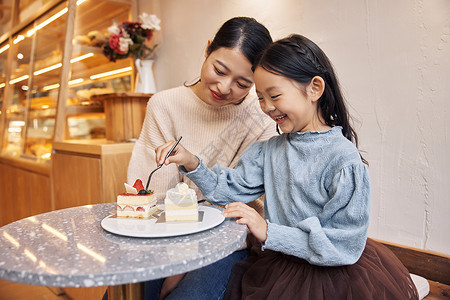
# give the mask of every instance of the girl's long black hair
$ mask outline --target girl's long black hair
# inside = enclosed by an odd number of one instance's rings
[[[342,94],[338,80],[333,67],[330,61],[323,51],[313,42],[302,35],[294,34],[273,43],[262,52],[253,66],[253,71],[258,65],[269,72],[295,80],[304,86],[310,83],[315,76],[319,76],[325,81],[325,89],[318,101],[318,109],[320,109],[325,122],[329,126],[341,126],[343,129],[343,135],[358,147],[358,137],[355,131],[350,124],[350,116],[346,106],[345,100]],[[361,156],[362,161],[367,164],[367,161]]]

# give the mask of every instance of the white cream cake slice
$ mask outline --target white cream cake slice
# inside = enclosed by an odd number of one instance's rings
[[[169,189],[166,193],[166,197],[164,203],[165,214],[165,218],[167,222],[185,221],[198,221],[198,206],[196,192],[185,183],[182,182],[177,184],[176,188]]]

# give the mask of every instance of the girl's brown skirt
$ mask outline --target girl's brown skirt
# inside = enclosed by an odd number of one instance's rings
[[[274,299],[278,300],[289,299],[351,299],[356,300],[365,299],[418,299],[418,294],[408,271],[393,253],[387,247],[368,238],[362,257],[353,265],[334,267],[325,267],[313,265],[302,259],[270,250],[261,251],[261,244],[250,234],[247,243],[251,246],[250,253],[247,259],[236,264],[233,269],[224,299]]]

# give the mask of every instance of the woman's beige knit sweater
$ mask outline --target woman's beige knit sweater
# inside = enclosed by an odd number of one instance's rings
[[[234,167],[244,149],[256,140],[265,140],[276,134],[274,122],[261,111],[255,95],[249,95],[240,105],[229,105],[222,107],[214,107],[205,103],[188,87],[182,86],[159,92],[152,96],[147,105],[147,110],[140,136],[134,147],[128,169],[128,183],[132,185],[136,179],[141,179],[145,187],[150,172],[156,168],[154,148],[182,136],[181,144],[188,150],[202,159],[206,166],[211,167],[216,164],[225,166]],[[149,188],[155,191],[159,203],[163,202],[167,189],[172,188],[180,181],[184,181],[192,188],[196,190],[198,197],[202,200],[202,195],[195,185],[186,177],[181,176],[175,164],[162,167],[152,177]],[[254,207],[261,213],[262,204],[252,203]]]

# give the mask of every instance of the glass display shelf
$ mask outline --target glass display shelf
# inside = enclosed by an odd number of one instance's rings
[[[63,110],[65,122],[64,139],[105,139],[106,128],[103,102],[93,99],[95,95],[131,92],[133,84],[133,60],[129,58],[112,62],[102,54],[102,45],[109,35],[108,28],[115,22],[122,22],[131,19],[132,1],[77,1],[74,26],[68,29],[68,1],[44,0],[28,0],[19,2],[17,24],[11,24],[15,34],[1,40],[0,51],[0,106],[4,114],[3,119],[1,156],[26,157],[39,161],[51,160],[52,146],[55,137],[57,122],[58,103],[64,102]],[[63,66],[66,34],[73,29],[73,35],[69,66]],[[62,72],[68,72],[68,89],[63,93],[65,100],[61,96],[61,84]],[[9,76],[5,73],[9,69]]]
[[[102,46],[107,39],[108,34],[108,27],[112,26],[113,22],[121,22],[130,19],[131,9],[131,4],[124,2],[102,1],[97,2],[87,1],[77,7],[75,22],[72,57],[72,61],[77,61],[71,64],[71,77],[69,83],[69,93],[71,98],[76,99],[80,102],[84,102],[88,101],[92,95],[104,94],[118,92],[127,92],[131,91],[131,82],[133,61],[129,58],[112,62],[102,54]]]
[[[19,156],[23,154],[25,136],[28,88],[31,58],[31,54],[32,40],[29,38],[25,38],[27,31],[31,30],[33,25],[30,25],[11,38],[14,40],[12,46],[8,50],[12,52],[12,61],[10,62],[11,74],[9,81],[9,86],[11,90],[11,99],[5,102],[6,108],[4,136],[2,153],[11,156]]]
[[[4,94],[6,85],[6,75],[7,57],[9,46],[9,45],[8,41],[4,42],[5,43],[0,44],[0,116],[1,118],[2,111]]]

